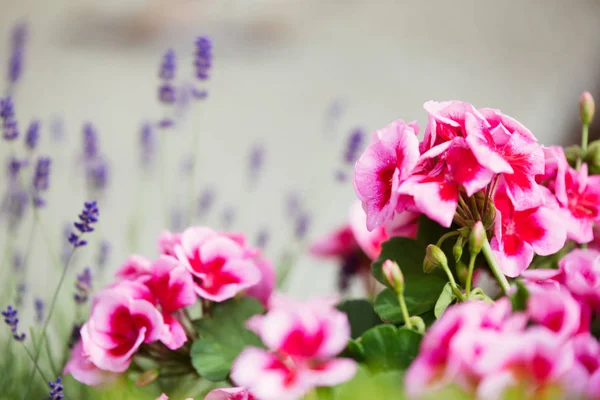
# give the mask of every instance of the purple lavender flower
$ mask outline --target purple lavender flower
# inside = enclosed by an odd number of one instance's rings
[[[33,120],[30,124],[26,132],[25,137],[25,142],[28,149],[32,151],[36,148],[39,141],[39,136],[40,124],[39,120]]]
[[[78,217],[80,221],[73,224],[79,233],[71,232],[68,238],[69,243],[75,247],[79,247],[87,245],[87,241],[81,240],[81,236],[85,233],[91,232],[95,231],[93,225],[98,222],[99,210],[95,201],[90,202],[85,202],[83,211]]]
[[[268,242],[269,238],[269,232],[267,228],[263,228],[258,232],[256,240],[256,246],[262,249],[264,249],[266,246]]]
[[[234,208],[230,206],[226,206],[223,212],[222,218],[223,228],[228,230],[231,226],[234,220],[235,216],[235,212]]]
[[[251,150],[249,160],[249,168],[250,176],[252,180],[256,180],[260,173],[262,169],[264,162],[265,149],[263,145],[259,143],[254,145]]]
[[[33,183],[34,199],[34,205],[37,207],[41,207],[45,205],[45,200],[41,196],[41,192],[47,191],[49,187],[49,180],[51,160],[47,157],[40,157],[37,162],[34,177]]]
[[[176,100],[176,90],[173,82],[175,77],[176,69],[176,57],[175,53],[172,49],[168,49],[164,55],[162,61],[160,68],[159,75],[163,82],[159,88],[158,95],[160,102],[166,104],[173,104]]]
[[[9,158],[7,168],[7,173],[9,180],[9,181],[13,183],[17,181],[20,170],[27,164],[25,160],[20,160],[15,157],[11,155]]]
[[[141,163],[144,167],[148,167],[154,159],[156,148],[156,133],[151,123],[146,121],[142,124],[140,132],[140,140],[139,142],[141,150]]]
[[[63,139],[65,134],[64,123],[62,119],[58,117],[56,117],[51,121],[50,126],[50,132],[51,138],[53,142],[59,142]]]
[[[54,382],[50,381],[48,384],[50,388],[49,395],[49,397],[47,397],[43,400],[60,400],[64,399],[64,388],[62,384],[62,380],[59,376]]]
[[[111,250],[110,243],[106,240],[102,240],[100,244],[100,246],[97,258],[97,265],[100,270],[103,270],[107,263],[110,256],[110,248]]]
[[[3,135],[6,140],[11,141],[17,139],[19,135],[18,126],[17,122],[15,118],[14,105],[12,98],[10,96],[0,100],[0,118],[2,121]]]
[[[72,349],[77,343],[81,338],[81,333],[80,333],[82,326],[81,324],[74,324],[72,328],[71,333],[68,344],[69,349]]]
[[[200,195],[198,199],[197,215],[200,217],[204,217],[210,210],[214,202],[215,198],[215,193],[214,189],[209,187],[203,190]]]
[[[347,164],[352,165],[355,163],[359,156],[362,147],[365,134],[364,130],[360,128],[353,129],[348,138],[346,149],[344,155],[344,160]]]
[[[27,24],[23,22],[19,22],[13,27],[11,42],[11,56],[9,61],[8,78],[11,85],[16,84],[22,73],[24,49],[25,47],[27,36]]]
[[[308,212],[304,211],[298,215],[296,219],[295,230],[295,236],[297,240],[303,240],[306,235],[310,226],[311,216]]]
[[[86,123],[83,127],[83,144],[84,156],[86,160],[93,159],[97,158],[99,156],[98,137],[97,131],[91,123]]]
[[[41,299],[42,298],[36,297],[34,301],[35,315],[36,315],[35,320],[36,322],[40,324],[44,322],[44,320],[45,302]]]
[[[24,298],[27,293],[27,286],[26,282],[23,281],[18,284],[17,285],[16,290],[15,303],[17,307],[21,307],[22,306],[24,302]]]
[[[27,191],[16,186],[13,186],[10,190],[7,196],[5,207],[6,213],[8,214],[9,218],[8,224],[11,231],[14,231],[18,226],[22,220],[29,200],[29,197]]]
[[[209,79],[209,74],[212,63],[213,56],[212,53],[212,42],[210,38],[206,36],[201,36],[196,39],[195,46],[196,47],[194,61],[195,73],[197,78],[201,80],[205,80]]]
[[[285,205],[286,215],[290,218],[295,218],[300,211],[302,206],[300,196],[297,192],[289,192],[286,198]]]
[[[22,253],[16,250],[13,252],[12,263],[13,271],[18,272],[22,271],[23,267],[23,261],[24,263],[23,255]]]
[[[87,266],[82,273],[77,275],[76,284],[75,282],[76,292],[74,298],[75,302],[80,305],[86,303],[92,290],[92,278],[91,269]]]
[[[10,305],[8,305],[7,309],[1,312],[2,316],[4,317],[4,321],[11,329],[13,337],[16,341],[24,341],[26,336],[25,333],[18,333],[18,325],[19,321],[18,314],[18,310]]]
[[[101,158],[94,160],[89,160],[88,164],[86,168],[86,176],[89,187],[93,189],[98,191],[102,191],[106,188],[109,177],[109,169],[108,164]]]

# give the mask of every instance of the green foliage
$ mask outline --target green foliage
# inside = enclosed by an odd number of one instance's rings
[[[512,307],[513,311],[522,311],[526,309],[527,300],[529,296],[529,292],[523,283],[519,281],[515,281],[517,290],[511,297]]]
[[[394,237],[383,244],[380,256],[372,265],[373,276],[380,282],[387,286],[387,282],[382,273],[382,265],[385,260],[389,259],[397,262],[401,269],[405,280],[405,288],[404,295],[408,310],[410,315],[421,315],[433,309],[442,290],[448,279],[443,270],[437,270],[430,274],[424,273],[422,267],[427,245],[435,243],[447,230],[426,218],[422,217],[419,222],[419,233],[416,240],[398,237]],[[383,320],[394,323],[400,323],[402,319],[398,301],[394,292],[390,290],[384,290],[377,298],[375,302],[375,310]]]
[[[367,330],[375,326],[384,323],[375,312],[371,303],[364,299],[351,299],[340,303],[337,307],[339,310],[347,314],[351,329],[351,336],[353,339],[361,336]]]
[[[444,286],[444,287],[442,292],[439,297],[435,305],[434,312],[436,318],[440,318],[448,307],[456,300],[456,295],[455,295],[449,282]]]
[[[214,305],[210,318],[204,318],[197,322],[195,327],[200,336],[194,343],[191,350],[192,363],[197,372],[203,377],[214,382],[224,380],[229,374],[233,361],[246,346],[261,346],[261,342],[257,336],[245,328],[245,323],[250,317],[263,311],[262,305],[254,299],[245,297]]]
[[[377,326],[366,332],[360,339],[366,364],[374,371],[384,371],[403,370],[408,367],[417,354],[422,335],[412,330],[405,328],[397,328],[392,325],[387,324]]]

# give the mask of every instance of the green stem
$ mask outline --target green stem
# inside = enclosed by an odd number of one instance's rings
[[[477,220],[482,220],[480,213],[477,206],[477,202],[474,196],[472,196],[471,198],[470,196],[471,209],[473,213],[474,213]]]
[[[466,299],[462,292],[460,290],[456,282],[452,273],[447,265],[442,265],[442,267],[446,273],[453,291],[457,298],[461,301],[465,301]]]
[[[38,363],[41,352],[42,347],[46,338],[47,329],[56,305],[58,298],[59,293],[67,273],[68,267],[77,247],[73,247],[73,249],[69,255],[66,262],[60,277],[59,282],[55,290],[48,310],[48,314],[43,324],[41,333],[40,338],[35,350],[35,356],[33,359],[34,364],[28,381],[32,381],[35,375],[36,368],[39,369]],[[23,400],[29,399],[29,395],[31,391],[31,386],[30,386]]]
[[[471,254],[469,263],[467,279],[466,280],[466,295],[469,299],[471,292],[472,278],[476,256],[477,255]]]
[[[27,354],[30,359],[33,363],[35,368],[46,383],[50,381],[47,378],[43,373],[43,372],[39,367],[33,356],[27,347],[24,342],[20,342]],[[27,381],[31,383],[31,380]]]
[[[451,231],[453,232],[449,232],[441,236],[437,243],[436,244],[437,247],[441,247],[441,246],[446,239],[456,236],[460,235],[460,232],[458,231]]]
[[[587,156],[588,138],[589,134],[589,124],[583,124],[582,129],[582,130],[581,153],[577,160],[577,169],[579,169],[580,168],[582,164],[582,160]]]
[[[412,329],[414,327],[413,326],[410,320],[410,316],[407,307],[403,294],[402,290],[401,292],[397,294],[397,297],[399,302],[405,325],[408,329]]]
[[[482,251],[486,259],[491,270],[501,287],[504,293],[508,293],[510,286],[506,278],[502,272],[494,256],[488,240],[486,239],[483,244]]]
[[[458,198],[460,207],[463,211],[465,213],[465,217],[468,219],[474,220],[475,218],[471,212],[470,208],[467,205],[461,194],[459,194]]]

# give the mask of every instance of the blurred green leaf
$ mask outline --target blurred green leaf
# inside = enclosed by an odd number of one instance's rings
[[[440,318],[448,307],[456,300],[456,295],[455,295],[449,282],[444,286],[444,287],[435,305],[434,312],[436,318]]]
[[[360,337],[365,331],[375,326],[383,323],[379,317],[375,312],[371,303],[364,299],[351,299],[340,303],[337,307],[339,310],[347,314],[351,329],[351,337],[354,338]]]
[[[361,338],[360,342],[362,346],[365,358],[365,363],[374,371],[403,370],[407,368],[417,355],[422,335],[412,330],[405,328],[397,328],[392,325],[387,324],[375,327],[366,332]]]
[[[527,300],[529,296],[529,292],[523,283],[519,281],[515,281],[517,289],[515,293],[511,296],[511,300],[512,306],[513,311],[522,311],[526,309]]]
[[[192,364],[201,376],[211,381],[222,381],[228,376],[233,361],[246,346],[262,346],[261,342],[257,336],[245,328],[245,323],[250,317],[263,311],[262,305],[255,299],[244,297],[215,305],[210,318],[202,319],[195,324],[200,337],[194,342],[191,351]]]

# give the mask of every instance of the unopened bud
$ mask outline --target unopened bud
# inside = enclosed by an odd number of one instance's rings
[[[480,253],[482,249],[485,240],[487,240],[485,229],[481,221],[477,221],[472,227],[471,232],[469,239],[469,249],[472,255],[476,255]]]
[[[581,95],[579,103],[580,111],[580,116],[581,120],[584,125],[589,125],[593,119],[595,111],[595,103],[593,98],[591,94],[586,91]]]
[[[159,374],[159,370],[157,369],[151,369],[143,372],[139,377],[135,383],[137,387],[145,386],[153,382],[158,378]]]
[[[455,262],[457,262],[462,258],[463,250],[463,243],[462,238],[459,238],[456,243],[453,247],[453,255]]]
[[[564,153],[569,165],[574,166],[575,166],[577,161],[581,156],[581,147],[577,145],[574,145],[564,148]]]
[[[413,327],[413,329],[419,333],[423,334],[425,332],[426,326],[422,318],[418,316],[413,316],[409,318],[409,320]]]
[[[427,246],[425,258],[423,264],[423,269],[425,273],[429,273],[433,272],[436,268],[447,268],[448,264],[447,262],[447,258],[443,251],[438,247],[431,244]]]
[[[383,273],[390,286],[394,289],[395,292],[399,293],[403,292],[404,286],[404,278],[400,268],[398,264],[390,260],[385,260],[382,266]]]

